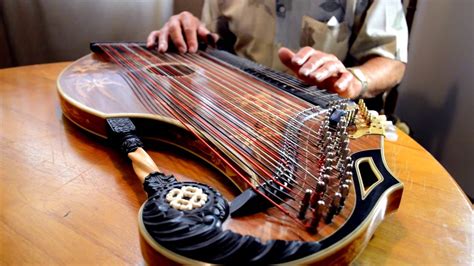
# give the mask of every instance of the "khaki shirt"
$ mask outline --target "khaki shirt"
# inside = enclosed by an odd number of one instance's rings
[[[295,51],[304,46],[310,46],[318,50],[335,55],[348,66],[360,64],[369,56],[381,56],[407,62],[408,31],[402,5],[400,0],[291,0],[205,0],[202,15],[202,20],[208,29],[221,35],[226,36],[218,22],[222,23],[223,19],[228,23],[228,30],[236,36],[236,42],[234,48],[237,54],[278,70],[286,70],[279,60],[277,52],[280,47],[285,46]]]

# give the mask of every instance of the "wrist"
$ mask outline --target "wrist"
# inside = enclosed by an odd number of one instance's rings
[[[368,90],[368,83],[367,79],[365,75],[360,68],[354,67],[346,69],[359,81],[361,85],[361,89],[357,97],[355,98],[363,98]]]

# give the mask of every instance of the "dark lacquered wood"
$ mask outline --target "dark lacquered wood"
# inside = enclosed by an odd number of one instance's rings
[[[17,264],[23,262],[48,264],[53,263],[139,263],[143,258],[140,252],[136,216],[139,208],[145,197],[128,161],[122,158],[111,148],[100,139],[82,132],[62,117],[55,91],[55,79],[65,63],[1,70],[0,74],[2,107],[1,117],[2,125],[1,187],[2,191],[2,262]],[[399,212],[385,219],[366,249],[355,263],[453,263],[468,264],[470,257],[472,232],[471,223],[472,215],[470,206],[450,176],[428,153],[412,140],[401,133],[398,143],[385,142],[385,153],[390,170],[405,183],[405,190]],[[227,196],[238,193],[221,174],[189,155],[166,146],[158,146],[150,153],[158,165],[167,172],[174,172],[183,180],[205,175],[214,177],[216,183],[210,185],[228,184],[223,191]]]

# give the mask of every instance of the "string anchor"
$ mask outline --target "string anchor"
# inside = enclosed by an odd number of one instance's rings
[[[305,192],[301,205],[298,216],[298,218],[302,220],[305,219],[306,214],[307,210],[309,207],[311,197],[312,193],[313,193],[311,189],[307,189]]]
[[[318,226],[323,214],[323,212],[325,208],[325,203],[323,200],[319,200],[315,206],[314,206],[312,214],[312,218],[307,228],[309,232],[316,234],[317,234],[318,230]]]
[[[341,193],[337,192],[336,192],[333,197],[333,199],[328,211],[326,215],[325,222],[326,224],[330,224],[331,223],[334,216],[335,215],[336,215],[338,209],[339,209],[342,196]]]

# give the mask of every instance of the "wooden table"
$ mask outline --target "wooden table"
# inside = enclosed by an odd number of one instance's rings
[[[137,225],[137,211],[146,198],[128,162],[103,141],[80,130],[63,117],[56,92],[56,77],[68,63],[57,63],[0,70],[1,127],[0,186],[1,199],[0,264],[109,264],[142,264]],[[458,264],[465,265],[473,263],[473,214],[471,205],[450,175],[430,154],[408,136],[399,132],[399,141],[385,143],[385,154],[395,175],[403,181],[405,188],[401,205],[397,213],[385,219],[376,232],[374,237],[355,264]],[[219,173],[191,156],[166,146],[150,153],[163,171],[174,172],[179,177],[190,177],[204,174],[219,177]]]

